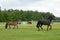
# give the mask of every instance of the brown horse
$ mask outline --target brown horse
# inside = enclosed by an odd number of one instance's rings
[[[8,25],[10,29],[11,28],[10,25],[14,26],[14,29],[16,25],[18,30],[18,24],[21,24],[21,21],[17,20],[15,21],[10,21],[6,22],[5,28],[7,29]]]
[[[32,24],[32,22],[30,21],[28,21],[27,24]]]

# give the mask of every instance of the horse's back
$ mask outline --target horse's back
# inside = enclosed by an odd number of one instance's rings
[[[6,23],[9,25],[13,25],[18,23],[11,21],[10,21]]]
[[[40,20],[39,19],[38,24],[45,25],[51,24],[50,23],[50,21],[48,20]]]

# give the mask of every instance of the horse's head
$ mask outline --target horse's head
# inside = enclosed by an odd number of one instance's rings
[[[21,24],[21,20],[16,20],[17,24]]]
[[[55,20],[55,16],[50,16],[46,19],[51,20],[49,21]]]

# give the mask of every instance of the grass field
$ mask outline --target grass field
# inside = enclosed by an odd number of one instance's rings
[[[58,22],[54,22],[56,23],[53,23],[52,27],[53,25],[53,29],[48,31],[46,31],[46,26],[44,27],[43,25],[44,30],[37,31],[37,28],[35,27],[36,25],[36,23],[30,24],[22,24],[18,25],[19,27],[19,29],[15,29],[17,28],[13,29],[13,25],[11,29],[7,28],[9,29],[5,29],[5,23],[0,23],[0,40],[60,40],[60,23]]]

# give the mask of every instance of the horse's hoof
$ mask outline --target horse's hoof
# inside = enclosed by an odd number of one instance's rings
[[[48,30],[47,29],[47,31],[48,31]]]
[[[7,29],[6,27],[5,29]]]
[[[51,27],[50,30],[52,29]]]
[[[38,31],[40,31],[39,29]]]

